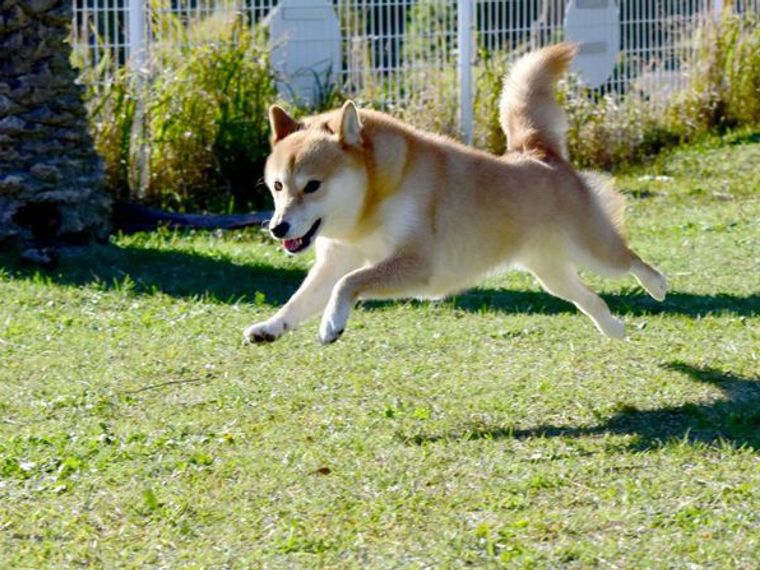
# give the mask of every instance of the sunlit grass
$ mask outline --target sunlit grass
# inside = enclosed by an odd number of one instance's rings
[[[629,341],[607,341],[571,306],[544,294],[523,274],[489,279],[471,292],[440,303],[369,303],[354,311],[343,339],[329,348],[318,345],[314,322],[269,346],[242,346],[241,329],[271,314],[297,286],[310,260],[289,257],[257,231],[186,234],[166,231],[113,238],[111,245],[68,250],[50,273],[0,260],[0,565],[5,568],[118,567],[497,567],[754,567],[758,561],[760,512],[760,408],[758,290],[760,151],[756,133],[738,133],[730,138],[680,150],[618,180],[630,197],[628,231],[634,248],[668,274],[673,291],[663,305],[652,301],[629,279],[609,281],[587,276],[629,325]]]

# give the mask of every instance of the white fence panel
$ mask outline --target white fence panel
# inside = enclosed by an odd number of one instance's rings
[[[332,0],[340,26],[341,67],[334,72],[332,81],[341,91],[365,103],[423,123],[426,127],[470,137],[474,101],[479,97],[474,62],[482,64],[490,57],[511,57],[532,48],[564,39],[569,1],[560,0]],[[688,81],[683,63],[693,51],[691,34],[701,19],[715,17],[725,3],[739,13],[760,9],[760,0],[571,0],[575,4],[614,6],[620,23],[599,22],[598,26],[616,25],[619,44],[614,66],[595,91],[602,94],[624,95],[632,90],[647,97],[656,106]],[[189,41],[185,29],[218,14],[233,12],[243,15],[251,25],[264,24],[278,0],[74,0],[73,43],[80,57],[115,70],[133,57],[160,71],[160,53],[155,42],[160,36],[163,49]]]

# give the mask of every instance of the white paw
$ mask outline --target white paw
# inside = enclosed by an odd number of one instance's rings
[[[273,318],[266,321],[254,324],[245,329],[244,333],[244,340],[249,343],[256,343],[271,342],[282,336],[287,329],[287,325],[283,320]]]
[[[662,275],[658,275],[657,278],[651,280],[648,284],[648,291],[653,298],[658,301],[662,301],[665,299],[668,288],[666,278]]]
[[[341,305],[331,302],[328,306],[324,313],[320,324],[319,333],[319,339],[322,344],[329,344],[334,342],[341,336],[345,329],[351,307],[345,304]]]
[[[602,332],[608,337],[621,340],[625,338],[626,332],[626,327],[623,321],[613,317],[611,317],[604,325]]]

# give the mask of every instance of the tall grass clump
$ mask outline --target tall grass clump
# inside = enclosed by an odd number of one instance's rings
[[[696,30],[694,55],[685,63],[690,79],[689,87],[677,97],[669,109],[668,119],[679,128],[683,137],[690,137],[708,130],[731,128],[742,125],[755,126],[760,125],[760,16],[751,10],[738,14],[727,8],[719,20],[707,20]]]
[[[90,120],[90,128],[96,150],[103,161],[105,173],[105,185],[116,200],[128,200],[130,196],[130,166],[131,138],[134,125],[136,106],[136,94],[131,84],[129,70],[113,65],[113,54],[108,50],[103,50],[98,61],[93,61],[91,51],[74,44],[72,58],[74,65],[81,70],[80,81],[86,88],[85,96]]]
[[[242,15],[223,7],[212,15],[187,25],[166,10],[153,10],[154,43],[150,61],[143,70],[123,69],[115,73],[106,73],[107,67],[84,68],[85,80],[90,86],[89,109],[97,148],[105,159],[108,186],[118,199],[139,199],[147,203],[179,210],[203,210],[226,211],[264,208],[268,206],[269,195],[258,183],[269,150],[267,108],[276,98],[276,84],[270,63],[267,39],[260,29],[249,24]]]
[[[697,138],[709,132],[729,128],[760,125],[760,18],[751,10],[738,15],[728,8],[718,20],[705,19],[696,28],[691,38],[690,55],[681,62],[681,71],[690,78],[687,84],[666,103],[657,103],[635,89],[629,89],[624,95],[616,94],[599,95],[581,86],[576,78],[571,76],[560,82],[557,95],[568,117],[568,145],[571,158],[578,166],[600,168],[611,170],[639,162],[668,147]],[[508,70],[508,55],[484,51],[480,55],[475,71],[476,87],[474,145],[499,155],[505,150],[505,140],[498,123],[498,104],[503,78]],[[513,52],[509,58],[518,57]]]
[[[691,38],[692,45],[681,65],[682,72],[689,77],[688,83],[664,104],[658,105],[632,89],[624,97],[594,96],[580,88],[572,78],[561,85],[559,96],[569,118],[568,143],[571,157],[579,166],[612,169],[638,162],[668,147],[695,139],[708,133],[743,126],[760,126],[760,19],[754,10],[738,14],[727,8],[719,19],[704,18],[696,28]]]
[[[662,120],[662,111],[642,96],[630,91],[624,98],[613,95],[596,96],[579,86],[576,78],[571,76],[560,83],[558,97],[568,117],[567,141],[570,157],[577,166],[599,168],[611,170],[639,162],[667,147],[677,143],[679,139],[678,134],[667,121]]]
[[[179,28],[184,35],[179,49],[174,41],[170,47],[159,46],[156,52],[159,72],[154,72],[148,100],[146,129],[149,140],[149,181],[145,197],[152,202],[165,202],[174,207],[192,206],[198,208],[224,209],[226,201],[235,209],[263,207],[268,193],[256,191],[255,182],[261,175],[269,147],[268,107],[276,98],[275,80],[269,63],[268,47],[261,31],[248,25],[239,14],[221,12],[187,29]]]

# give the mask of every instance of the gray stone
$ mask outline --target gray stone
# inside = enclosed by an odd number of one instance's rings
[[[37,194],[37,199],[41,202],[52,202],[64,204],[76,204],[84,199],[89,198],[91,191],[87,189],[78,188],[76,189],[61,189],[42,192]]]
[[[45,12],[51,9],[59,0],[24,0],[25,8],[27,11],[38,14]]]
[[[65,42],[71,20],[72,0],[0,0],[0,239],[51,241],[88,238],[102,238],[107,234],[111,201],[102,188],[102,165],[93,148],[85,119],[86,115],[82,99],[83,88],[75,83],[77,74],[70,66],[71,47]]]
[[[71,14],[70,7],[66,5],[62,2],[59,6],[50,9],[42,15],[42,20],[48,24],[60,26],[69,24],[71,20]]]
[[[39,163],[32,166],[29,173],[35,178],[44,182],[58,182],[61,178],[61,173],[58,168],[49,164]]]
[[[17,117],[13,116],[9,116],[0,120],[0,134],[17,134],[23,132],[26,126],[25,122]]]
[[[26,166],[21,162],[24,162],[21,153],[12,147],[11,148],[3,150],[2,157],[4,161],[14,164],[18,166]]]
[[[14,101],[5,95],[0,94],[0,117],[8,115],[17,112],[22,108],[15,104]]]
[[[61,128],[55,130],[52,134],[56,139],[67,142],[77,142],[77,143],[85,141],[89,138],[85,132],[81,132],[81,130],[65,129],[59,129]]]
[[[61,122],[54,119],[60,116],[55,113],[46,105],[40,105],[27,112],[22,115],[24,120],[28,122],[50,124],[61,124]]]
[[[9,195],[16,194],[22,192],[26,187],[24,177],[17,175],[8,175],[1,179],[0,180],[0,192]]]
[[[22,260],[49,268],[54,267],[58,262],[59,257],[57,251],[52,248],[28,248],[22,252],[20,256]]]

